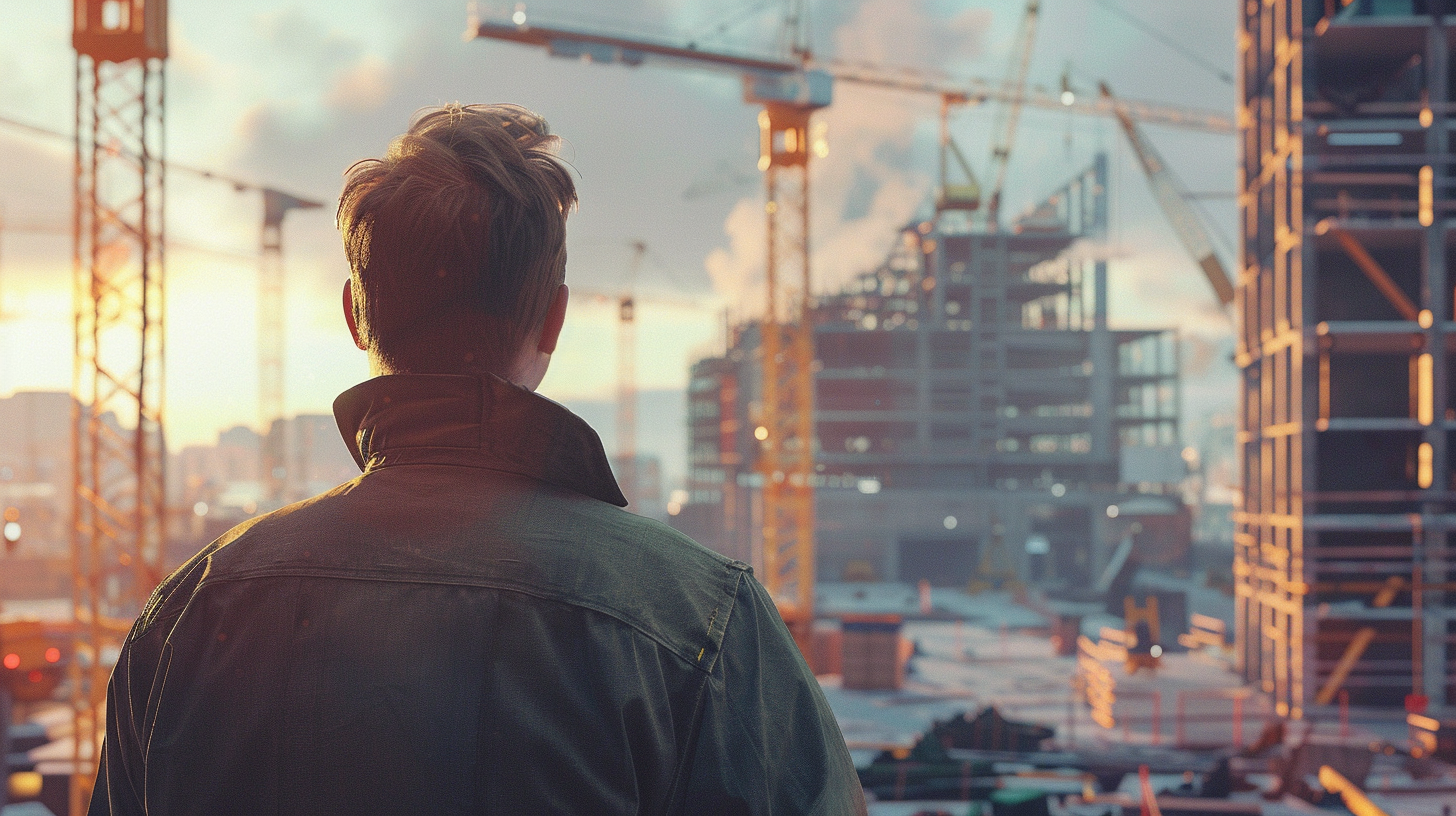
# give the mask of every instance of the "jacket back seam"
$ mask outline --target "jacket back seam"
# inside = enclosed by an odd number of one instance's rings
[[[687,789],[684,778],[685,774],[689,773],[696,754],[698,741],[701,734],[702,716],[707,696],[712,689],[711,672],[705,672],[695,702],[687,747],[679,758],[662,812],[663,816],[669,816],[679,811],[678,799]],[[741,571],[722,617],[722,631],[726,637],[727,628],[730,624],[735,607],[738,591],[741,586],[743,573]],[[711,636],[712,620],[710,620],[709,631]],[[715,620],[718,612],[715,608],[714,616]],[[713,662],[716,668],[717,655]]]

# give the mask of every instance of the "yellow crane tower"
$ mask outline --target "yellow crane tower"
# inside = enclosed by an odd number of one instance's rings
[[[760,332],[762,387],[755,434],[761,445],[758,469],[763,479],[763,523],[761,529],[764,582],[805,652],[814,606],[813,399],[813,337],[810,323],[809,180],[812,114],[831,102],[832,78],[827,72],[803,67],[809,55],[795,26],[792,59],[761,59],[586,32],[526,25],[524,12],[518,11],[511,24],[472,20],[468,32],[474,36],[542,47],[553,55],[598,62],[637,65],[650,61],[732,72],[742,76],[744,101],[760,106],[760,168],[765,177],[767,243],[765,259],[766,301]]]

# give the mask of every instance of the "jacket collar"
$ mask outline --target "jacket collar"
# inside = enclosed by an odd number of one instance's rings
[[[332,406],[341,433],[356,462],[366,472],[392,464],[456,464],[502,471],[539,480],[619,506],[628,504],[614,478],[599,437],[586,422],[556,402],[494,376],[394,374],[375,377],[341,393]]]

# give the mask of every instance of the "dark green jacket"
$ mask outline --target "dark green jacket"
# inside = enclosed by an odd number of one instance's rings
[[[836,721],[765,591],[746,565],[720,557],[659,523],[626,512],[599,440],[585,423],[557,404],[493,377],[394,375],[374,379],[343,393],[334,405],[339,424],[364,472],[331,492],[243,524],[210,545],[159,586],[129,636],[109,686],[107,735],[91,814],[431,814],[863,814],[862,794]]]

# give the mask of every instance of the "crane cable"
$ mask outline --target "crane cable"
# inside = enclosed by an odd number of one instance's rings
[[[1186,48],[1175,40],[1109,0],[1096,0],[1097,4],[1123,18],[1126,22],[1168,47],[1190,62],[1209,72],[1226,84],[1233,85],[1235,80],[1229,72]]]

